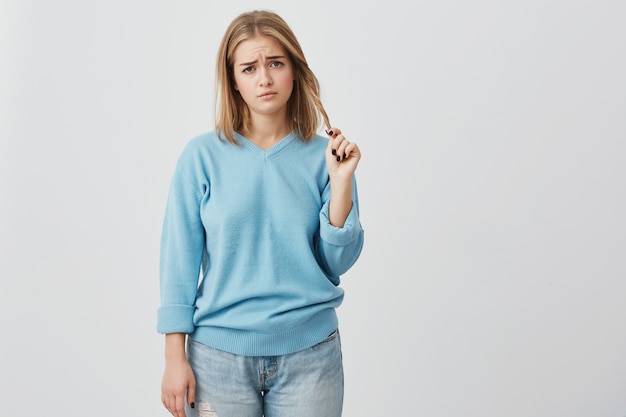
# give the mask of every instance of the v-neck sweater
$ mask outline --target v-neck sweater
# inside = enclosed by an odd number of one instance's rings
[[[161,304],[158,310],[157,330],[161,333],[187,333],[192,339],[216,349],[247,356],[281,355],[296,352],[321,342],[339,326],[336,311],[343,301],[344,293],[339,278],[352,267],[361,253],[364,233],[360,222],[356,181],[353,177],[352,208],[342,229],[331,225],[328,218],[330,184],[325,159],[325,151],[328,139],[318,135],[305,142],[292,132],[268,149],[262,149],[241,135],[236,135],[237,145],[217,137],[216,132],[208,132],[189,141],[178,158],[170,186],[162,229],[160,270]]]

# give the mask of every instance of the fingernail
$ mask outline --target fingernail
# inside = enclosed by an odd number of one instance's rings
[[[345,154],[344,152],[343,158],[345,159],[347,156],[346,152]]]
[[[331,130],[332,131],[328,131],[327,133],[332,136],[334,132]]]
[[[336,159],[338,162],[342,159],[341,158],[340,156],[337,156]]]
[[[336,150],[334,149],[332,149],[332,155],[336,155]]]
[[[193,410],[195,408],[195,404],[193,401],[190,405],[190,406]]]

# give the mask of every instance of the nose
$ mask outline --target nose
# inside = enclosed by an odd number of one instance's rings
[[[262,86],[267,86],[272,84],[272,80],[270,75],[268,69],[264,67],[262,67],[259,71],[259,85]]]

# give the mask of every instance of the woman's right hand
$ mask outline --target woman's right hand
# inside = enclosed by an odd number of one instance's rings
[[[161,396],[162,402],[166,409],[175,417],[185,417],[185,397],[190,408],[195,408],[195,378],[192,370],[187,360],[182,358],[175,359],[167,359],[166,361],[161,390]]]

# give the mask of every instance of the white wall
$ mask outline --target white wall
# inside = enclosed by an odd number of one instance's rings
[[[358,173],[366,246],[357,265],[342,279],[347,298],[340,311],[346,374],[345,416],[514,417],[626,417],[626,196],[626,31],[623,24],[626,5],[619,1],[386,1],[379,5],[340,0],[307,2],[124,1],[1,1],[0,11],[0,415],[127,416],[167,416],[159,401],[163,338],[154,330],[158,300],[158,243],[166,192],[175,159],[188,139],[211,128],[214,54],[223,31],[236,14],[256,6],[278,11],[295,30],[323,87],[323,99],[333,122],[359,143],[364,154]]]

